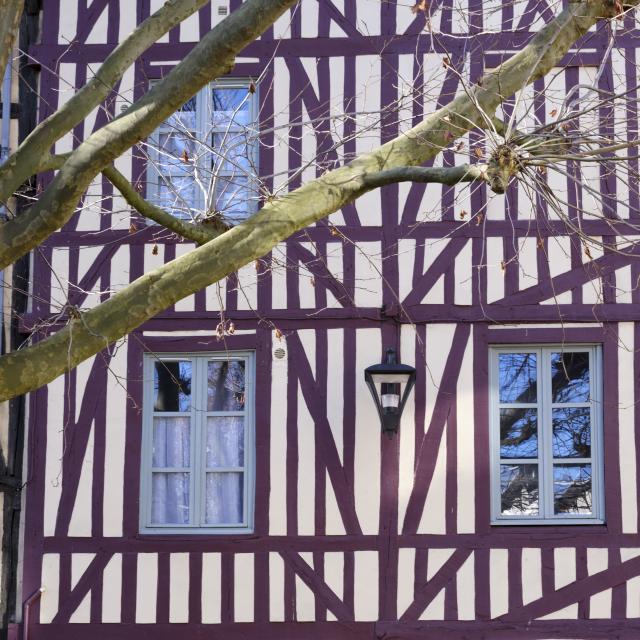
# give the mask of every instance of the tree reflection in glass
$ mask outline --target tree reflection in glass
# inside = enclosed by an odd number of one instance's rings
[[[501,511],[502,515],[526,515],[533,516],[538,515],[539,507],[539,497],[538,464],[506,464],[502,463],[500,469]]]
[[[535,353],[499,353],[499,402],[504,403],[535,403],[537,398],[537,358]]]
[[[191,409],[191,379],[192,373],[190,361],[156,361],[154,368],[154,411],[176,411],[185,412]]]
[[[538,454],[537,409],[500,408],[500,457],[505,458],[536,458]]]
[[[553,403],[585,403],[590,401],[589,352],[557,352],[551,354],[551,377],[552,397]]]
[[[552,410],[553,435],[553,457],[558,458],[591,458],[591,436],[590,407],[578,408],[556,409]]]
[[[571,465],[554,465],[553,471],[554,501],[554,513],[559,514],[580,514],[584,515],[592,513],[591,468],[591,464],[573,464]]]

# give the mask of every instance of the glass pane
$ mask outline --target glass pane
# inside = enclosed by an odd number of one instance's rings
[[[196,142],[193,137],[185,134],[172,132],[170,133],[161,133],[158,139],[157,158],[159,172],[164,174],[167,170],[172,173],[192,173],[194,169],[194,165],[196,156]]]
[[[500,457],[505,458],[535,458],[538,456],[537,409],[500,409]]]
[[[244,417],[208,417],[207,424],[206,459],[207,467],[244,467]]]
[[[189,473],[152,473],[152,509],[151,520],[152,524],[189,524]]]
[[[191,211],[197,209],[198,202],[197,197],[197,186],[193,178],[189,177],[175,177],[169,177],[168,181],[164,178],[160,178],[157,193],[157,197],[153,203],[175,215],[187,219],[191,217]]]
[[[590,458],[591,452],[590,407],[580,408],[554,409],[552,413],[553,431],[553,456],[557,458],[573,457]]]
[[[539,503],[538,491],[539,487],[538,478],[538,464],[501,464],[500,469],[501,499],[501,515],[532,516],[538,515]]]
[[[537,358],[535,353],[499,353],[499,402],[504,403],[535,403],[537,396]]]
[[[249,192],[248,179],[240,177],[226,177],[217,175],[215,178],[215,192],[214,196],[215,202],[214,206],[216,211],[220,212],[224,215],[225,219],[232,223],[237,223],[247,219],[252,212],[252,207],[249,202]]]
[[[206,524],[241,524],[243,520],[243,472],[233,473],[206,473],[206,503],[205,512]]]
[[[213,125],[216,129],[225,128],[229,126],[247,126],[251,124],[251,108],[250,99],[251,95],[246,87],[234,88],[217,87],[212,89],[212,104],[213,112],[212,117]]]
[[[559,514],[592,514],[591,464],[576,464],[574,465],[554,465],[554,513]]]
[[[252,165],[249,156],[249,146],[250,140],[246,132],[231,131],[227,133],[216,133],[213,137],[213,147],[214,151],[212,159],[212,173],[224,172],[231,175],[243,175],[251,173]]]
[[[207,411],[244,411],[245,399],[245,362],[241,360],[232,360],[230,361],[210,361],[208,365],[207,378],[208,382],[207,395]]]
[[[189,411],[191,395],[191,361],[155,361],[154,366],[154,411]]]
[[[589,353],[585,352],[563,352],[561,353],[552,353],[551,358],[552,393],[553,402],[560,403],[572,403],[589,402],[590,398]]]
[[[183,129],[193,130],[196,126],[196,97],[194,96],[189,100],[177,111],[166,120],[163,126],[166,127],[174,127],[179,130],[185,130]]]
[[[190,466],[190,417],[160,418],[154,416],[153,427],[153,446],[152,467],[178,468]]]

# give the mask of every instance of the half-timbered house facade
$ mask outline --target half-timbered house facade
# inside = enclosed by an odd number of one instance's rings
[[[20,596],[24,639],[195,638],[318,640],[389,638],[632,638],[640,634],[640,543],[637,476],[640,313],[638,251],[616,251],[620,236],[633,243],[640,214],[637,190],[596,169],[596,189],[583,190],[568,178],[551,186],[567,194],[561,205],[574,225],[516,183],[502,197],[480,187],[400,184],[373,191],[229,278],[177,303],[120,342],[29,396],[24,474]],[[415,11],[401,2],[370,0],[304,0],[238,56],[233,72],[200,92],[148,145],[116,160],[116,166],[150,200],[181,215],[223,202],[240,220],[257,207],[263,185],[276,194],[400,133],[524,44],[558,9],[552,2],[433,1]],[[32,255],[30,305],[21,322],[38,337],[75,308],[86,308],[193,246],[136,215],[106,179],[98,178],[71,222]],[[155,0],[64,0],[43,2],[40,39],[28,52],[39,65],[39,118],[45,117],[84,83],[118,42],[162,3]],[[603,28],[530,89],[531,115],[544,124],[567,93],[595,80],[602,91],[637,91],[635,20],[631,15],[607,56],[608,31]],[[55,146],[63,154],[164,76],[239,0],[215,0],[144,52],[104,104]],[[385,438],[362,372],[390,347],[417,371],[398,434]],[[230,163],[249,176],[232,192],[223,157],[216,172],[221,187],[191,193],[194,171],[216,164],[172,136],[176,126],[212,134],[211,155],[239,123],[250,130],[241,143],[243,158]],[[467,150],[485,144],[475,131],[442,155],[446,164],[468,161]],[[584,252],[575,224],[600,246]],[[630,100],[625,121],[637,136],[637,115]],[[602,106],[595,126],[616,126]]]

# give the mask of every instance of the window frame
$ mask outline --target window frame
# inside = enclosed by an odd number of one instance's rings
[[[603,409],[602,366],[602,349],[600,344],[571,343],[557,344],[527,344],[493,345],[489,346],[489,407],[491,518],[491,525],[596,525],[605,523],[604,498]],[[553,515],[553,476],[552,425],[551,421],[553,405],[550,386],[551,377],[549,364],[551,352],[589,352],[591,448],[592,515],[572,514]],[[537,365],[538,395],[536,404],[538,412],[538,457],[514,463],[519,464],[530,463],[538,465],[539,516],[507,515],[501,513],[500,460],[521,460],[514,458],[501,458],[500,453],[500,434],[499,411],[499,400],[499,357],[500,353],[537,353]],[[554,458],[570,464],[580,464],[581,458]],[[577,403],[566,403],[569,408]],[[530,403],[523,403],[524,408]]]
[[[247,174],[247,219],[258,211],[258,190],[256,186],[259,178],[259,139],[260,135],[259,118],[259,90],[254,78],[249,77],[238,77],[234,78],[223,78],[209,83],[195,94],[195,122],[194,135],[196,140],[212,147],[214,134],[219,132],[209,120],[212,102],[211,92],[215,89],[247,89],[247,99],[250,109],[250,128],[255,132],[255,140],[249,144],[248,158],[255,171],[255,175]],[[148,137],[146,172],[146,199],[154,205],[162,207],[160,196],[160,183],[167,180],[159,170],[160,164],[160,136],[174,130],[163,121]],[[207,197],[198,184],[196,184],[196,200],[190,208],[188,213],[166,209],[170,213],[180,220],[192,220],[192,212],[204,212],[207,208]],[[214,154],[210,151],[198,155],[198,162],[194,166],[194,174],[209,170]],[[215,203],[215,188],[211,188],[211,193]],[[252,84],[255,90],[251,93],[248,89]],[[220,177],[229,177],[225,172]],[[147,224],[155,224],[149,220]]]
[[[143,405],[141,449],[140,512],[139,530],[141,534],[206,535],[251,534],[254,530],[255,502],[255,419],[256,415],[255,402],[255,352],[247,350],[210,352],[163,353],[143,354]],[[206,493],[206,448],[205,444],[207,417],[213,414],[227,414],[239,412],[207,411],[207,362],[216,361],[245,360],[245,403],[243,489],[243,524],[198,524],[204,520],[204,497]],[[189,504],[190,524],[172,524],[151,523],[152,495],[153,420],[156,415],[183,416],[190,413],[191,423],[189,481]],[[189,412],[155,412],[154,407],[154,366],[157,361],[167,362],[190,361],[192,369],[192,384],[191,407]]]

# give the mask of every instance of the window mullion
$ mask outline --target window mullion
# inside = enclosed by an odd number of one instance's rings
[[[196,103],[196,140],[205,140],[206,124],[206,96],[210,95],[209,84],[197,94]],[[206,151],[203,153],[196,153],[196,165],[194,169],[201,177],[206,169],[208,157],[210,152]],[[199,204],[202,211],[206,211],[207,205],[205,194],[196,181],[197,199],[196,205]]]
[[[192,511],[192,524],[197,527],[201,526],[201,482],[200,484],[202,439],[201,436],[201,422],[203,413],[201,409],[201,390],[202,382],[201,359],[197,356],[193,358],[194,377],[192,385],[194,415],[193,422],[193,440],[194,448],[192,460],[191,470],[193,492]]]
[[[551,404],[550,400],[551,394],[551,381],[548,363],[549,353],[547,349],[541,348],[538,353],[539,378],[541,382],[541,387],[538,399],[539,403],[540,423],[539,422],[541,440],[540,459],[541,467],[539,471],[540,484],[539,489],[540,493],[541,517],[545,519],[552,517],[553,513],[552,449],[552,428],[550,418]]]

